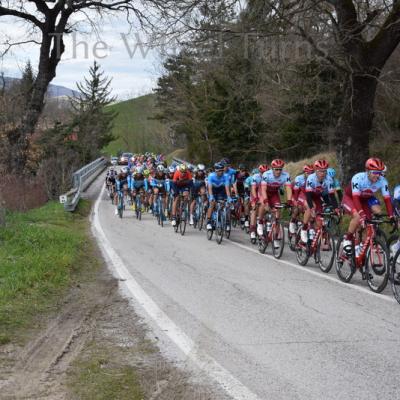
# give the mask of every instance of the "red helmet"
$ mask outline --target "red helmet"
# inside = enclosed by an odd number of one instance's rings
[[[285,164],[283,160],[279,159],[276,159],[271,162],[271,168],[275,169],[275,168],[279,169],[283,168]]]
[[[303,166],[303,171],[304,173],[308,173],[310,174],[314,172],[314,168],[313,165],[309,164],[307,164]]]
[[[267,164],[263,164],[259,165],[258,169],[260,173],[262,173],[266,172],[269,168]]]
[[[325,160],[318,160],[314,162],[314,169],[317,170],[327,170],[329,166],[329,163]]]
[[[376,171],[384,171],[385,167],[385,165],[380,159],[376,158],[370,158],[366,161],[365,166],[365,167],[367,170]]]

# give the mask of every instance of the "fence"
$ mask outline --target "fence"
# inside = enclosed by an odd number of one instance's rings
[[[66,211],[73,212],[77,206],[82,193],[105,167],[107,165],[107,161],[103,156],[80,169],[73,174],[73,183],[74,187],[67,193],[60,196],[60,203],[64,204],[64,208]]]

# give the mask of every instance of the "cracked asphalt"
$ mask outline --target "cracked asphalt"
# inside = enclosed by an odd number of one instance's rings
[[[109,241],[137,282],[178,327],[184,331],[201,349],[211,356],[245,386],[262,399],[389,399],[400,398],[398,375],[400,360],[395,354],[400,342],[400,305],[321,277],[243,249],[226,240],[219,247],[214,240],[208,241],[205,234],[188,227],[187,234],[183,237],[175,233],[169,225],[161,229],[151,215],[144,215],[142,221],[137,221],[131,211],[127,211],[122,220],[114,215],[114,207],[103,197],[99,210],[100,223]],[[181,358],[178,350],[152,325],[153,336],[162,342],[162,349],[172,357]],[[251,247],[242,231],[234,231],[232,240]],[[287,247],[283,259],[296,262]],[[318,270],[313,264],[307,268]],[[365,285],[358,280],[355,285]],[[383,296],[391,296],[388,290]]]

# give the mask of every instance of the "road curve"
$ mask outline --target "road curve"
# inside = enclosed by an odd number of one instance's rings
[[[96,205],[94,231],[100,242],[110,250],[107,256],[117,258],[127,275],[132,276],[135,285],[132,290],[141,295],[144,300],[135,304],[140,308],[144,302],[151,303],[154,321],[162,317],[177,334],[165,339],[165,346],[177,347],[173,337],[183,336],[207,361],[197,365],[203,368],[223,387],[225,382],[228,394],[237,399],[354,399],[400,398],[400,390],[397,379],[400,368],[400,360],[395,354],[400,341],[400,306],[392,300],[389,293],[378,296],[370,294],[361,281],[352,286],[339,283],[334,275],[319,274],[315,266],[297,268],[290,265],[295,260],[286,248],[282,263],[258,254],[241,231],[232,232],[232,241],[224,241],[220,246],[214,241],[207,241],[205,234],[189,228],[184,238],[174,233],[170,226],[159,227],[152,215],[144,215],[142,221],[137,221],[132,212],[127,211],[122,220],[114,215],[114,209],[103,191]]]

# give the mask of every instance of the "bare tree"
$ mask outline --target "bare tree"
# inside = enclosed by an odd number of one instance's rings
[[[172,1],[152,0],[104,0],[100,1],[80,0],[9,0],[0,2],[0,17],[14,18],[15,20],[25,22],[27,29],[26,35],[32,39],[20,40],[14,40],[10,37],[4,44],[3,56],[15,45],[38,44],[40,48],[39,59],[37,67],[37,74],[30,97],[18,127],[12,129],[7,132],[12,157],[9,161],[9,168],[13,171],[21,172],[26,164],[29,139],[34,132],[44,105],[45,95],[49,84],[56,75],[57,67],[65,50],[65,36],[79,29],[74,16],[84,15],[89,24],[96,30],[96,17],[102,17],[112,14],[124,14],[130,24],[138,23],[141,27],[152,27],[156,20],[156,17],[161,18],[170,14],[168,10]]]

